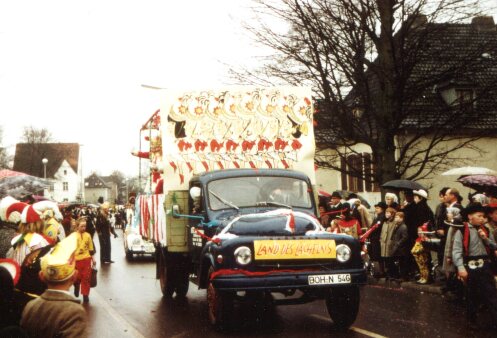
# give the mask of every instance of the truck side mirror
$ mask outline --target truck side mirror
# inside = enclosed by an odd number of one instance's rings
[[[173,218],[180,218],[181,213],[180,206],[176,204],[175,203],[172,207],[172,214]]]

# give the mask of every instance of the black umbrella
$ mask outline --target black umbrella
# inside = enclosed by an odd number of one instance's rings
[[[386,188],[398,190],[418,190],[422,189],[426,191],[427,189],[425,188],[420,184],[414,181],[408,180],[399,179],[397,180],[392,180],[387,182],[382,185],[383,188]]]

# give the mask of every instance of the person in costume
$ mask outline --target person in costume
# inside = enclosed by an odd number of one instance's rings
[[[75,261],[74,257],[78,246],[78,234],[74,233],[67,237],[55,246],[52,252],[41,259],[41,270],[38,276],[47,283],[48,289],[38,298],[28,303],[22,312],[21,326],[27,333],[31,337],[51,337],[84,338],[88,336],[87,329],[87,315],[79,300],[74,297],[69,291],[70,288],[76,280],[78,272],[75,267]]]
[[[28,302],[37,297],[20,291],[16,288],[20,275],[20,266],[14,260],[8,259],[0,259],[0,337],[21,337],[19,324],[21,319],[21,315],[24,308]]]
[[[36,250],[49,245],[49,241],[39,233],[43,227],[43,222],[38,214],[32,206],[21,202],[16,202],[7,209],[6,215],[8,219],[11,212],[21,212],[21,220],[19,224],[18,232],[19,234],[12,239],[11,243],[12,247],[9,251],[6,256],[15,260],[18,264],[22,265],[27,255]]]
[[[51,239],[54,244],[59,241],[65,238],[65,232],[64,228],[56,219],[53,210],[48,209],[43,212],[42,216],[44,221],[44,235]]]
[[[350,204],[344,203],[342,206],[342,212],[339,219],[332,220],[331,226],[327,231],[338,233],[346,234],[351,236],[357,239],[361,236],[362,232],[361,228],[360,223],[357,219],[352,216]]]
[[[467,308],[466,310],[468,325],[473,328],[477,328],[477,312],[482,302],[485,304],[490,315],[490,319],[494,329],[497,328],[497,290],[495,286],[495,280],[491,270],[491,255],[495,258],[497,246],[492,232],[484,226],[485,220],[485,209],[480,203],[470,203],[463,211],[463,216],[467,217],[467,222],[464,222],[463,228],[455,233],[452,254],[453,260],[457,270],[457,276],[465,285],[467,289]]]
[[[86,222],[86,218],[82,217],[76,221],[77,225],[78,246],[75,257],[76,263],[76,268],[78,271],[78,277],[75,284],[74,293],[75,297],[79,297],[80,288],[83,296],[83,303],[89,303],[90,283],[92,266],[96,265],[94,257],[95,252],[91,235],[86,230],[87,223]]]

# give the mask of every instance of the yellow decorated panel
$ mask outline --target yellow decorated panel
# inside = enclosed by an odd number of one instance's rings
[[[305,240],[254,240],[254,256],[255,260],[270,260],[293,259],[331,259],[336,258],[336,245],[334,240],[322,239],[309,239]]]

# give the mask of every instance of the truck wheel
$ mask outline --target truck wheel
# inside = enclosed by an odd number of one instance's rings
[[[214,270],[212,267],[209,269],[208,276],[209,280],[207,289],[208,316],[211,323],[216,329],[221,330],[227,328],[227,324],[229,324],[230,316],[233,312],[233,298],[231,294],[227,292],[223,292],[216,289],[211,281],[210,276]]]
[[[171,298],[174,292],[174,288],[173,281],[171,277],[168,273],[167,265],[165,261],[165,259],[163,259],[162,261],[161,259],[161,264],[159,272],[159,277],[161,290],[164,297]]]
[[[177,273],[179,274],[176,286],[176,297],[183,298],[186,296],[189,288],[189,276],[188,272],[184,271],[180,272]]]
[[[360,292],[358,286],[352,286],[348,287],[340,287],[331,289],[326,299],[326,304],[328,312],[334,324],[334,327],[339,330],[347,330],[352,325],[356,318],[358,313],[360,301]]]

